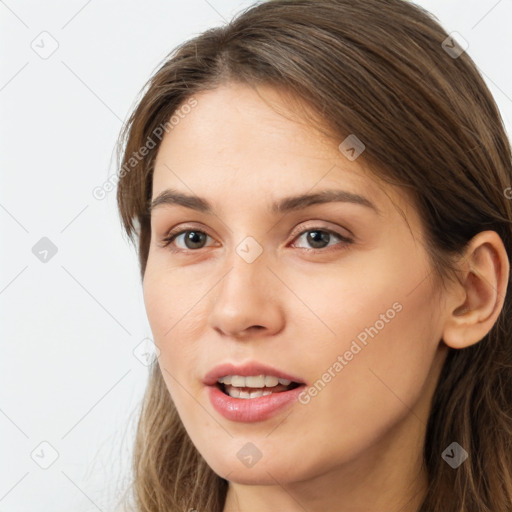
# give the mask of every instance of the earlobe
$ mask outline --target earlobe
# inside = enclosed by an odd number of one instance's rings
[[[509,279],[510,263],[503,242],[497,233],[493,231],[483,231],[474,236],[469,243],[460,263],[460,282],[449,289],[446,304],[446,320],[443,332],[443,342],[452,348],[459,349],[468,347],[483,339],[494,325],[502,309]]]

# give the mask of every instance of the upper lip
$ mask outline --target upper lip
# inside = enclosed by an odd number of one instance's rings
[[[305,384],[304,381],[297,377],[281,370],[258,362],[248,362],[241,365],[237,365],[230,363],[224,363],[216,366],[206,374],[203,380],[203,383],[208,386],[212,386],[216,384],[218,379],[227,375],[250,376],[264,375],[269,376],[275,376],[279,378],[286,379],[301,384]]]

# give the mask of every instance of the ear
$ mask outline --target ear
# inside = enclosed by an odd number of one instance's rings
[[[447,308],[446,312],[447,316],[444,326],[442,340],[451,348],[459,349],[467,347],[476,343],[485,337],[494,325],[502,309],[509,279],[510,264],[506,250],[501,239],[495,231],[483,231],[474,236],[469,242],[459,265],[461,282],[449,287],[446,303]]]

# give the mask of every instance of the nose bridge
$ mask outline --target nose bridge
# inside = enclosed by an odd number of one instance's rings
[[[228,301],[231,308],[231,300],[235,305],[237,300],[242,299],[249,305],[249,301],[259,301],[258,297],[261,293],[261,286],[268,277],[264,274],[269,271],[266,267],[267,259],[263,252],[263,247],[253,238],[247,241],[247,237],[235,247],[229,259],[229,269],[227,273],[220,284],[219,295],[218,300]]]
[[[222,279],[215,294],[211,315],[211,322],[213,327],[227,334],[235,335],[251,327],[260,326],[272,330],[277,329],[282,320],[279,304],[275,303],[277,295],[269,294],[271,285],[270,281],[273,277],[267,268],[268,259],[265,254],[262,246],[253,237],[247,237],[235,247],[228,261],[229,268]]]

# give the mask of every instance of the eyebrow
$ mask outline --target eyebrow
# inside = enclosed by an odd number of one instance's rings
[[[380,210],[367,198],[357,194],[342,190],[328,189],[313,193],[306,193],[294,196],[285,197],[271,204],[270,212],[275,215],[303,209],[316,204],[321,204],[333,202],[340,202],[358,204],[373,209],[376,213],[380,215]],[[158,207],[166,205],[178,205],[205,213],[209,214],[213,214],[213,207],[206,199],[198,196],[185,194],[172,189],[166,189],[159,194],[150,204],[149,209],[150,214]]]

